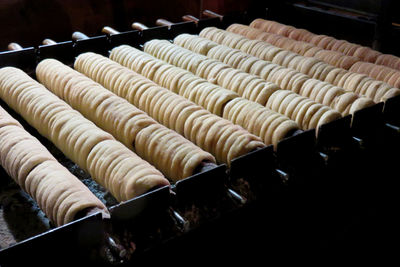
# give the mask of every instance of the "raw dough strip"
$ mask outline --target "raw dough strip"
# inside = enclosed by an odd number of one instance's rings
[[[297,40],[305,41],[313,44],[324,49],[337,51],[348,55],[357,57],[364,61],[371,62],[375,62],[382,53],[379,52],[371,48],[348,42],[344,40],[338,40],[332,37],[324,35],[317,35],[303,29],[298,29],[292,26],[285,25],[277,22],[261,19],[256,19],[248,26],[255,28],[271,33],[277,34]]]
[[[51,154],[35,137],[31,135],[21,126],[19,122],[12,117],[0,106],[0,161],[2,166],[14,181],[35,200],[50,220],[57,225],[61,225],[73,221],[78,213],[82,211],[96,209],[101,210],[108,215],[107,209],[101,201],[77,178],[73,175],[54,158]],[[68,188],[67,196],[77,195],[67,202],[61,199],[61,192],[65,191]],[[63,206],[67,209],[61,212]]]
[[[186,76],[182,78],[182,73],[179,77],[175,77],[178,71],[176,67],[172,71],[166,72],[157,71],[160,69],[165,70],[160,66],[167,65],[161,61],[150,60],[142,55],[141,57],[133,57],[130,55],[135,62],[131,64],[127,61],[127,67],[132,66],[135,71],[140,71],[141,74],[159,84],[168,87],[167,81],[171,83],[169,87],[174,92],[187,98],[191,95],[190,100],[212,112],[220,116],[222,115],[222,109],[225,104],[234,98],[239,96],[232,91],[227,90],[215,85],[210,86],[205,79],[202,79],[186,71]],[[184,78],[186,82],[184,85],[178,85]],[[183,58],[189,58],[187,55]],[[183,70],[179,70],[180,74]],[[191,53],[189,50],[187,54]]]
[[[248,101],[247,99],[238,98],[228,103],[224,111],[223,117],[230,120],[236,124],[241,125],[256,135],[261,137],[266,144],[271,143],[276,146],[277,142],[288,136],[293,132],[299,129],[299,126],[293,121],[283,116],[276,112],[267,113],[265,107],[253,102]],[[272,128],[268,119],[273,117],[274,118],[282,118],[281,122],[274,128]],[[268,133],[262,131],[261,129],[269,129]]]
[[[144,112],[134,106],[124,99],[114,94],[89,78],[54,59],[46,59],[39,63],[36,69],[36,73],[38,80],[50,90],[68,103],[75,109],[79,111],[86,117],[97,124],[101,128],[110,133],[129,148],[134,150],[137,154],[163,172],[162,173],[174,181],[182,179],[194,174],[195,169],[203,162],[209,162],[216,163],[212,155],[202,150],[177,133],[159,124]],[[168,139],[158,139],[157,146],[155,150],[146,151],[144,144],[147,140],[153,138],[152,134],[144,130],[156,123],[167,134],[172,138]],[[189,151],[195,152],[185,164],[176,160],[172,162],[171,158],[185,147]],[[102,64],[104,72],[112,72],[106,64]],[[170,139],[177,148],[170,151],[167,150],[171,146]],[[159,159],[171,159],[167,164]],[[96,70],[92,75],[99,75],[100,71]],[[158,157],[153,156],[158,152]]]
[[[230,92],[230,91],[209,83],[205,80],[198,77],[182,69],[172,66],[175,69],[189,74],[185,76],[179,76],[182,78],[177,81],[178,86],[180,94],[194,102],[200,104],[210,110],[209,106],[213,107],[215,101],[220,98],[217,93],[210,92],[207,96],[213,101],[208,103],[203,101],[202,98],[204,99],[204,94],[202,95],[196,92],[198,88],[213,88],[216,90],[220,90],[223,92]],[[285,123],[286,127],[278,127],[281,134],[277,134],[273,131],[271,131],[271,136],[259,135],[261,134],[246,126],[246,121],[236,121],[231,117],[225,115],[225,107],[219,104],[217,109],[212,110],[213,113],[219,115],[221,110],[224,110],[223,117],[243,127],[250,132],[262,138],[265,144],[273,144],[276,146],[279,141],[290,134],[294,127],[299,128],[292,120],[292,124],[284,122],[290,119],[281,115],[280,116],[285,118],[281,123]],[[277,113],[266,108],[260,105],[239,97],[233,99],[241,99],[241,103],[245,103],[247,112],[259,110],[262,110],[264,118],[271,116],[275,116]],[[187,88],[191,88],[193,84],[194,86],[191,94],[186,94]],[[257,123],[264,125],[265,121],[260,121]],[[166,76],[166,79],[173,79],[173,77]],[[169,72],[174,76],[176,72]],[[154,58],[154,61],[160,62],[160,61]],[[267,95],[269,96],[274,91],[272,91]],[[275,134],[276,138],[271,137]],[[253,91],[257,93],[257,89]],[[143,52],[138,51],[138,54]],[[135,51],[131,52],[135,54]],[[149,54],[148,57],[152,57]],[[163,64],[167,65],[169,64],[165,63]],[[160,83],[160,81],[155,81]],[[186,91],[181,91],[185,89]]]
[[[359,61],[334,51],[323,50],[322,48],[309,49],[304,53],[300,53],[303,57],[296,57],[296,61],[294,65],[289,61],[282,62],[279,57],[266,52],[271,49],[271,44],[298,53],[297,50],[290,49],[293,45],[286,46],[276,42],[263,32],[245,25],[234,24],[227,28],[228,33],[218,29],[214,28],[207,30],[207,37],[215,41],[217,34],[221,44],[230,45],[229,39],[238,38],[237,34],[242,34],[251,39],[255,38],[267,42],[262,45],[257,40],[247,40],[250,42],[256,42],[264,49],[254,50],[247,49],[249,46],[243,43],[242,47],[234,46],[230,47],[236,48],[265,60],[268,60],[276,63],[280,62],[286,66],[297,70],[314,78],[329,82],[335,85],[340,86],[347,90],[356,92],[361,91],[359,87],[364,85],[366,81],[373,79],[381,81],[375,90],[382,91],[378,94],[369,92],[366,96],[370,98],[375,102],[384,101],[392,96],[400,94],[400,90],[395,90],[387,85],[398,87],[400,82],[396,82],[400,76],[398,71],[379,65]],[[373,71],[366,72],[358,67],[361,64],[368,64],[375,66]],[[350,73],[345,76],[341,75],[340,78],[333,79],[327,74],[330,72],[338,72],[339,69],[343,74]],[[288,43],[297,42],[288,38],[283,37]],[[349,75],[354,72],[359,74]],[[225,39],[220,37],[225,35]],[[250,32],[256,32],[251,35]],[[200,33],[201,37],[204,34]],[[367,74],[368,76],[361,74]]]
[[[248,46],[240,48],[243,52],[251,54],[265,60],[271,60],[274,62],[280,62],[286,66],[308,75],[314,78],[322,80],[344,88],[349,91],[357,93],[361,92],[361,88],[367,86],[367,82],[371,80],[371,78],[365,75],[358,74],[342,69],[336,68],[313,58],[297,56],[290,56],[291,59],[296,61],[293,63],[290,61],[281,61],[278,57],[283,53],[279,53],[273,57],[265,52],[270,49],[271,45],[264,43],[263,48],[256,51],[252,48],[249,52]],[[378,82],[374,86],[374,91],[365,91],[364,95],[375,102],[385,101],[387,99],[396,95],[400,94],[400,90],[391,87],[387,84],[383,82]],[[225,40],[220,38],[222,44],[226,44],[228,39],[237,38],[237,34],[232,33],[213,28],[207,31],[207,35],[213,40],[212,34],[220,33],[220,35],[225,36]],[[271,76],[270,72],[266,72],[262,77],[271,79],[271,81],[276,81],[276,76]],[[250,68],[249,73],[259,73],[262,71],[258,68]],[[213,49],[220,49],[214,45],[214,48],[210,50],[209,53],[215,55]],[[257,46],[261,46],[260,41],[248,40],[250,42],[256,42]],[[297,83],[295,88],[298,88],[301,84]],[[253,65],[255,66],[258,63],[254,61]],[[284,88],[284,84],[278,84]],[[307,75],[302,78],[306,80]],[[292,88],[295,93],[297,89]],[[285,76],[285,80],[289,79]]]
[[[203,149],[213,154],[218,162],[230,164],[231,160],[239,156],[264,146],[260,139],[241,128],[240,131],[235,128],[234,132],[237,134],[237,138],[241,140],[247,140],[242,143],[236,143],[230,146],[222,147],[218,150],[214,147],[210,148],[204,145],[210,129],[205,128],[201,128],[202,122],[201,118],[206,115],[213,117],[218,121],[224,121],[230,125],[230,129],[234,127],[232,123],[211,113],[190,101],[158,85],[146,78],[126,68],[111,60],[107,59],[106,63],[109,67],[108,71],[99,71],[100,76],[103,77],[111,72],[115,73],[115,84],[124,86],[123,96],[136,106],[144,111],[159,122],[167,127],[176,131]],[[95,55],[92,53],[84,53],[77,57],[74,67],[79,71],[90,76],[96,66],[95,61],[105,59],[100,55]],[[114,49],[111,55],[112,58],[117,58],[126,64],[137,66],[125,59],[128,57],[139,61],[139,57],[134,56],[129,53],[132,48],[125,46],[121,46],[118,50]],[[105,81],[103,86],[115,93],[122,92],[118,86],[110,86]],[[218,129],[217,133],[215,143],[222,142],[217,137],[228,130],[226,129]],[[195,137],[193,129],[199,129]],[[181,155],[176,155],[175,158],[180,159]],[[142,64],[140,68],[144,69],[145,65]],[[140,60],[147,60],[143,56]],[[189,160],[186,156],[183,161]],[[149,59],[147,62],[152,63]]]
[[[400,71],[381,65],[377,65],[372,63],[359,61],[360,62],[357,62],[351,66],[350,71],[362,74],[368,75],[368,76],[373,78],[374,79],[383,81],[394,87],[399,88],[400,88]]]
[[[287,37],[282,36],[272,33],[268,33],[263,31],[259,29],[253,28],[246,25],[236,24],[232,24],[227,30],[244,36],[248,38],[253,39],[262,40],[271,44],[276,47],[291,51],[300,55],[305,56],[314,57],[327,63],[335,66],[339,68],[349,69],[352,65],[360,60],[359,58],[352,56],[348,56],[336,51],[329,51],[309,43],[303,41],[299,41],[291,39]],[[208,37],[206,38],[210,38],[213,34],[207,29]],[[224,38],[219,37],[224,34],[218,33],[219,39],[220,40]],[[234,47],[238,49],[240,47]]]
[[[317,35],[303,29],[297,29],[293,27],[275,22],[261,19],[255,19],[249,26],[270,33],[280,34],[295,40],[299,40],[308,42],[316,46],[316,47],[328,50],[334,50],[332,52],[336,51],[341,54],[356,57],[365,62],[386,66],[396,70],[400,70],[400,58],[394,55],[388,54],[383,54],[378,51],[374,50],[369,47],[359,45],[343,40],[338,40],[332,37],[324,35]],[[272,24],[276,26],[271,27]]]
[[[127,200],[146,192],[154,187],[168,185],[168,180],[150,164],[143,160],[107,133],[100,129],[93,123],[83,117],[80,113],[76,111],[22,71],[12,67],[5,67],[0,70],[0,96],[6,103],[23,117],[31,125],[37,129],[39,133],[51,140],[63,153],[91,175],[94,180],[106,188],[120,201]],[[117,161],[122,163],[123,170],[129,170],[129,176],[121,170],[111,169]],[[117,155],[124,155],[122,159],[111,158],[106,156],[113,153]],[[107,180],[112,180],[115,184],[107,184]],[[96,163],[103,163],[96,169]],[[137,167],[143,172],[136,172]]]
[[[235,90],[238,94],[252,101],[257,97],[259,93],[257,89],[260,88],[260,83],[255,84],[254,80],[261,79],[255,75],[247,74],[240,70],[235,69],[228,66],[218,73],[216,81],[219,85],[223,87],[231,90]],[[147,51],[147,47],[151,45],[152,49],[160,48],[165,46],[176,49],[176,51],[183,50],[187,50],[183,48],[177,49],[175,45],[168,43],[170,42],[155,40],[146,43],[144,47],[145,51]],[[302,121],[304,117],[302,116],[296,117],[294,113],[290,119],[291,119],[297,122],[299,126],[303,129],[309,129],[308,126],[309,124]],[[296,94],[289,91],[284,90],[280,90],[275,84],[272,91],[271,90],[266,98],[269,103],[270,101],[270,96],[277,92],[281,91]],[[274,105],[267,105],[267,107],[279,113],[279,110],[277,104],[278,102],[274,102]],[[244,80],[238,81],[233,77],[237,77],[242,74],[250,78]],[[269,86],[269,84],[274,84],[269,82],[261,81],[261,85]],[[192,52],[192,56],[196,56],[194,52]],[[225,65],[224,63],[220,62],[220,65]],[[216,48],[216,46],[210,50],[210,51]],[[324,106],[320,105],[319,107],[321,108]],[[318,127],[322,124],[318,123]],[[173,56],[169,57],[173,59]],[[203,61],[204,64],[207,61]],[[309,100],[313,102],[315,101]]]
[[[247,98],[252,101],[259,103],[264,106],[268,99],[268,98],[274,91],[279,89],[279,87],[272,83],[264,81],[262,85],[259,85],[255,87],[251,87],[246,84],[241,83],[237,82],[227,89],[229,89],[243,97]],[[235,76],[235,74],[240,74],[240,70],[235,73],[231,73],[228,79],[228,77],[223,80],[218,77],[222,77],[219,73],[225,70],[230,68],[228,65],[224,66],[219,62],[213,59],[205,59],[199,64],[195,74],[207,79],[208,81],[216,83],[222,87],[227,88],[227,85],[223,83],[223,81],[230,82],[234,82],[232,80]],[[166,41],[154,40],[145,44],[146,50],[149,45],[153,43],[153,47],[158,47],[167,46],[178,51],[183,50],[178,47],[173,45]],[[196,57],[200,56],[192,52],[188,51],[187,57],[197,58]],[[174,54],[172,54],[168,63],[173,64],[174,62]],[[160,59],[165,58],[162,54]],[[223,66],[223,68],[219,68],[219,66]]]

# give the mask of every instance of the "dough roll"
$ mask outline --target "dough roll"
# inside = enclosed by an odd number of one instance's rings
[[[36,69],[36,73],[38,80],[54,93],[65,101],[75,109],[79,111],[86,117],[97,124],[101,128],[110,133],[129,148],[133,150],[141,157],[153,165],[169,178],[174,181],[185,178],[194,174],[197,167],[204,162],[208,162],[215,163],[215,158],[210,154],[204,151],[174,131],[167,128],[161,125],[144,112],[134,106],[124,99],[111,92],[89,78],[56,60],[52,59],[46,59],[39,63]],[[159,132],[163,133],[161,136],[155,135]],[[105,68],[105,71],[113,71]]]
[[[258,137],[251,134],[240,127],[236,127],[230,122],[213,114],[183,97],[176,94],[165,88],[161,87],[148,79],[102,56],[91,53],[86,53],[80,55],[75,62],[74,68],[100,83],[106,88],[124,98],[137,107],[144,111],[163,125],[177,132],[204,150],[209,152],[216,158],[217,162],[230,164],[232,159],[261,147],[265,146]],[[205,125],[203,120],[206,116],[216,121],[223,121],[230,127],[211,129]],[[222,138],[225,138],[229,130],[229,139],[235,136],[234,141],[226,145]],[[98,68],[99,65],[107,65],[107,70]],[[131,62],[126,58],[121,57],[121,61]],[[144,64],[138,64],[138,68],[145,68]]]
[[[116,199],[120,201],[126,200],[144,193],[155,187],[169,184],[165,177],[151,165],[139,157],[119,142],[114,139],[112,135],[100,129],[93,123],[83,117],[80,113],[76,111],[22,71],[12,67],[5,67],[0,70],[0,96],[6,103],[23,117],[31,125],[37,129],[39,133],[50,140],[68,157],[91,175],[94,180],[109,190]]]
[[[257,29],[252,28],[245,25],[234,24],[227,28],[228,32],[213,28],[208,29],[200,35],[215,41],[217,37],[220,44],[224,44],[265,60],[295,69],[313,78],[321,80],[365,96],[376,102],[385,101],[389,98],[400,94],[400,90],[396,88],[398,75],[393,75],[398,71],[382,66],[360,61],[357,57],[349,57],[339,52],[327,50],[316,46],[303,50],[296,50],[297,44],[290,44],[296,41],[289,38],[281,37],[277,39],[273,38],[269,34]],[[360,64],[370,64],[375,66],[374,71],[365,73],[362,69],[357,69]],[[254,40],[248,40],[249,44],[245,42],[233,44],[231,40],[234,39],[243,38],[243,36],[238,36],[234,33],[240,34]],[[278,51],[273,46],[278,46],[282,50]],[[293,52],[301,55],[293,55]],[[291,61],[286,59],[291,57]]]
[[[216,106],[219,108],[212,108],[218,101],[222,97],[217,92],[229,92],[228,95],[230,102],[232,102],[231,96],[233,93],[236,97],[234,99],[241,99],[241,105],[246,111],[251,113],[256,111],[265,118],[272,116],[276,116],[278,113],[266,108],[261,105],[240,97],[232,92],[222,88],[220,86],[212,84],[206,80],[199,77],[190,72],[163,62],[143,52],[134,49],[126,50],[130,53],[125,54],[126,57],[133,57],[137,59],[137,63],[132,66],[141,66],[138,57],[149,64],[152,62],[163,63],[155,73],[153,79],[158,84],[178,93],[188,99],[212,111],[214,114],[219,115],[241,126],[250,132],[262,138],[263,142],[268,145],[272,144],[276,146],[279,141],[290,135],[294,128],[298,129],[298,125],[292,121],[291,124],[285,121],[291,120],[283,115],[279,115],[284,118],[280,122],[284,125],[275,129],[281,133],[277,134],[272,131],[265,135],[248,126],[245,120],[233,120],[233,117],[227,115],[225,111],[228,105],[226,101],[222,101]],[[266,99],[273,93],[275,86],[271,90],[266,89],[260,93],[255,89],[253,93],[260,99]],[[211,102],[204,102],[205,97],[201,90],[213,89],[208,94],[204,94],[210,98]],[[268,125],[266,121],[258,120],[257,123],[259,127]],[[276,138],[271,138],[274,133]]]
[[[291,39],[307,42],[314,45],[318,48],[336,52],[343,55],[356,57],[360,61],[372,63],[389,67],[396,70],[400,70],[400,58],[394,55],[388,54],[384,54],[369,47],[363,46],[349,42],[345,40],[338,40],[330,36],[324,35],[318,35],[310,32],[304,29],[298,29],[292,26],[285,25],[277,22],[261,19],[256,19],[250,24],[250,28],[254,28],[263,32],[273,33],[278,35],[285,36]]]
[[[367,75],[377,80],[380,80],[394,87],[399,88],[400,88],[400,71],[381,65],[377,65],[372,63],[359,61],[352,65],[350,69],[349,68],[350,71],[358,73]]]
[[[96,209],[101,210],[106,214],[109,214],[103,203],[77,178],[73,175],[53,157],[51,153],[33,136],[28,133],[22,126],[0,106],[0,161],[2,166],[18,185],[32,197],[50,220],[59,226],[73,221],[79,213]]]
[[[348,42],[344,40],[338,40],[332,37],[324,35],[318,35],[310,32],[304,29],[298,29],[292,26],[285,25],[277,22],[268,20],[261,19],[257,19],[251,22],[249,26],[255,28],[262,30],[266,32],[273,33],[291,38],[292,39],[304,41],[315,45],[324,49],[337,51],[347,55],[354,56],[359,58],[363,61],[369,62],[373,62],[377,61],[377,58],[383,54],[371,48]]]
[[[197,69],[196,74],[203,77],[207,77],[207,79],[214,79],[219,86],[232,90],[243,97],[252,101],[254,101],[260,94],[257,88],[261,88],[265,89],[267,87],[273,88],[265,97],[266,103],[264,103],[266,107],[279,113],[279,107],[276,105],[266,105],[270,100],[271,96],[278,91],[285,91],[287,90],[282,90],[272,82],[268,82],[262,79],[258,76],[252,75],[231,67],[216,59],[204,59]],[[153,40],[146,43],[144,47],[145,51],[154,55],[158,55],[161,59],[166,60],[165,54],[156,52],[164,47],[170,48],[161,51],[170,51],[175,49],[176,53],[172,53],[168,59],[169,62],[174,63],[174,55],[179,55],[178,51],[183,51],[187,57],[197,57],[195,53],[172,44],[167,41]],[[293,114],[290,118],[296,122],[303,129],[309,129],[308,122],[303,121],[304,117]],[[322,119],[322,114],[319,112],[321,121],[317,123],[317,127],[328,121]],[[216,77],[210,77],[211,72]],[[297,95],[294,91],[289,93]],[[317,107],[322,108],[323,104]],[[217,47],[213,47],[210,51]],[[203,65],[205,66],[203,71]],[[316,103],[310,99],[310,101]]]
[[[349,56],[337,51],[326,50],[313,44],[308,43],[303,41],[299,41],[286,37],[272,33],[265,32],[259,29],[253,28],[245,25],[239,24],[232,24],[227,29],[228,32],[236,33],[251,39],[261,40],[266,42],[276,47],[296,53],[303,56],[312,57],[316,58],[336,67],[345,69],[349,69],[354,63],[359,62],[360,58],[353,56]]]
[[[314,58],[300,56],[285,50],[277,50],[267,43],[255,40],[248,40],[248,45],[245,41],[239,48],[236,44],[232,47],[239,49],[243,52],[254,56],[269,62],[276,63],[278,67],[281,65],[290,69],[294,69],[298,71],[296,74],[291,71],[287,71],[287,74],[296,75],[297,81],[303,80],[302,83],[311,78],[320,80],[331,84],[332,90],[336,90],[338,86],[344,94],[343,87],[346,91],[365,96],[375,102],[384,101],[389,98],[394,96],[400,94],[400,90],[394,88],[383,82],[376,81],[365,75],[354,73],[340,68],[336,68],[332,66]],[[232,33],[214,28],[210,28],[204,33],[199,33],[203,36],[207,35],[209,39],[217,38],[212,36],[218,34],[219,41],[223,44],[229,44],[231,39],[244,38]],[[290,85],[290,79],[286,76],[284,80],[281,80],[283,70],[278,73],[274,72],[272,66],[266,68],[269,70],[262,72],[264,78],[280,82],[282,87]],[[261,73],[262,70],[261,63],[254,63],[252,67],[248,67],[249,73]],[[218,49],[215,46],[209,53],[219,55],[212,51],[214,49]],[[310,77],[305,76],[301,78],[298,76],[302,74],[306,74]],[[353,106],[363,107],[359,105],[360,100]],[[299,81],[294,89],[298,90]],[[366,90],[371,87],[375,88],[372,90]],[[373,104],[371,101],[367,106]],[[367,101],[363,100],[363,101],[366,105]],[[225,36],[224,39],[219,36]],[[240,66],[242,70],[244,65]]]

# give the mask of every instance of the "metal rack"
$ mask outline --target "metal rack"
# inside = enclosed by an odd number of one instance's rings
[[[181,260],[203,255],[214,255],[231,261],[234,257],[226,259],[228,254],[243,253],[244,257],[262,256],[261,249],[250,242],[271,237],[263,244],[270,253],[279,252],[283,249],[291,253],[309,247],[318,248],[317,243],[321,240],[320,232],[327,233],[325,228],[334,227],[346,220],[349,210],[357,205],[366,192],[372,192],[380,196],[388,191],[385,178],[399,168],[394,165],[395,159],[389,154],[399,147],[400,96],[355,113],[353,117],[349,116],[322,126],[316,139],[315,130],[305,131],[282,140],[274,151],[272,145],[233,160],[229,171],[224,164],[183,180],[171,186],[160,188],[126,202],[110,207],[111,220],[103,220],[98,213],[43,233],[0,251],[0,266],[13,266],[27,264],[48,264],[61,259],[65,264],[82,263],[103,265],[165,262],[177,257]],[[249,23],[254,17],[248,14],[202,19],[141,30],[136,30],[47,45],[0,53],[0,66],[14,66],[22,69],[32,76],[37,63],[46,58],[55,58],[70,66],[78,54],[89,51],[107,56],[110,49],[124,43],[139,48],[150,39],[171,39],[182,33],[198,33],[204,28],[210,26],[224,28],[234,22]],[[135,252],[126,249],[129,242],[134,242]],[[383,168],[381,164],[386,162],[391,164]]]

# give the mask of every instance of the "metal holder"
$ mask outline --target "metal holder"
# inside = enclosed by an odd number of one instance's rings
[[[101,214],[98,213],[75,221],[51,231],[32,237],[6,249],[0,251],[0,261],[2,266],[25,266],[31,264],[51,265],[62,259],[63,263],[72,264],[78,260],[82,263],[88,263],[92,261],[102,261],[99,252],[104,243],[104,232]],[[95,258],[88,257],[92,252],[96,252]]]
[[[0,262],[2,266],[31,264],[37,259],[40,265],[45,260],[75,261],[110,265],[131,262],[150,262],[155,260],[153,255],[167,255],[177,248],[182,249],[182,241],[194,246],[208,244],[206,239],[222,229],[233,229],[239,225],[251,228],[259,211],[270,214],[268,222],[260,220],[273,232],[285,233],[287,224],[293,227],[290,214],[298,214],[302,212],[308,216],[310,221],[324,209],[328,215],[336,200],[337,190],[350,191],[360,185],[360,181],[354,178],[354,173],[345,173],[345,162],[355,155],[364,155],[360,152],[374,153],[378,151],[385,159],[390,157],[377,148],[374,141],[377,135],[390,136],[385,144],[399,143],[398,132],[399,120],[398,111],[400,97],[395,97],[384,104],[380,103],[333,122],[324,125],[318,129],[318,138],[315,130],[299,132],[282,140],[274,150],[272,146],[265,147],[233,160],[228,172],[224,164],[177,182],[174,186],[155,189],[141,196],[111,207],[111,219],[103,220],[100,214],[94,214],[21,242],[16,245],[0,251]],[[251,17],[247,13],[240,16],[220,16],[194,21],[175,23],[165,26],[122,32],[109,32],[105,35],[47,45],[0,53],[0,66],[14,66],[22,69],[34,77],[34,69],[39,61],[46,58],[55,58],[71,66],[75,57],[81,53],[90,51],[107,56],[110,49],[123,43],[139,48],[147,41],[156,38],[170,40],[182,33],[197,33],[208,26],[223,27],[229,23],[249,21]],[[223,236],[228,240],[241,240],[234,235],[229,237]],[[355,164],[359,164],[365,158],[360,156]]]

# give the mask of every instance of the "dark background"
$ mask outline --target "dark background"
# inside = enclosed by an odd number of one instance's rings
[[[175,22],[182,22],[182,16],[189,14],[201,18],[203,10],[208,9],[221,14],[240,13],[247,11],[261,14],[265,13],[265,8],[268,7],[268,18],[299,27],[304,27],[318,34],[327,34],[335,37],[370,46],[383,52],[396,54],[400,43],[400,16],[396,11],[400,9],[400,1],[394,0],[270,0],[174,0],[167,1],[159,0],[91,0],[80,1],[75,0],[0,0],[0,24],[2,28],[0,35],[0,51],[5,51],[9,42],[16,42],[24,47],[39,46],[44,38],[49,38],[58,42],[71,40],[71,34],[75,31],[80,31],[90,36],[100,35],[102,27],[108,25],[120,31],[130,30],[130,25],[136,21],[143,23],[148,26],[154,26],[157,19],[162,18]],[[307,8],[296,8],[299,4]]]
[[[74,0],[0,0],[0,24],[2,28],[0,35],[0,51],[6,50],[9,42],[16,42],[26,47],[39,45],[43,39],[50,38],[56,41],[63,41],[70,40],[72,32],[80,31],[90,36],[99,35],[103,26],[107,25],[121,31],[128,30],[132,22],[138,21],[152,27],[158,18],[164,18],[174,22],[182,22],[182,16],[188,14],[199,17],[203,9],[210,9],[223,14],[231,12],[246,10],[254,1],[214,0],[175,0],[171,1],[157,0],[138,1],[120,0],[88,0],[84,1]]]

